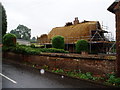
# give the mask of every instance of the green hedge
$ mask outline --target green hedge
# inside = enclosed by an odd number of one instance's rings
[[[65,46],[64,41],[64,37],[58,35],[58,36],[53,37],[52,40],[52,47],[55,48],[60,49],[64,49]]]
[[[40,48],[42,49],[38,49],[42,52],[46,52],[59,53],[68,53],[68,51],[66,51],[63,49],[50,48]]]
[[[89,52],[88,51],[88,45],[89,47],[88,41],[81,39],[82,40],[78,40],[76,44],[76,52],[79,53],[83,51]]]
[[[8,33],[4,35],[3,38],[3,45],[5,46],[9,46],[7,47],[12,46],[16,46],[16,36],[13,34]]]
[[[30,55],[28,54],[33,55],[38,55],[42,52],[53,53],[67,53],[69,52],[62,49],[48,48],[32,48],[29,46],[22,45],[18,45],[15,47],[9,47],[3,46],[2,50],[4,51],[2,52],[8,52],[8,51],[16,53],[25,54],[27,54]]]

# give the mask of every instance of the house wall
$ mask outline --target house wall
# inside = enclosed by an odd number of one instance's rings
[[[120,7],[119,9],[120,5],[120,1],[119,1],[115,8],[116,9],[115,13],[116,17],[116,49],[117,57],[116,64],[117,70],[116,68],[117,72],[117,75],[120,76]]]
[[[19,44],[26,45],[30,45],[30,41],[25,40],[21,39],[17,39],[17,41]]]
[[[102,75],[107,73],[111,73],[111,72],[115,71],[115,56],[104,56],[100,55],[100,56],[97,55],[83,56],[79,54],[63,54],[49,53],[45,53],[38,55],[27,55],[17,54],[9,52],[5,53],[3,53],[3,58],[6,58],[14,60],[18,62],[26,62],[33,65],[38,66],[36,67],[40,68],[45,65],[47,65],[49,68],[51,70],[55,68],[62,69],[68,71],[79,70],[83,72],[92,72],[94,74],[98,74]]]

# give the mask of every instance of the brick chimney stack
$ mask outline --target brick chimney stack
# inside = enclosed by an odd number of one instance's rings
[[[78,17],[76,17],[73,23],[75,24],[73,25],[79,24],[79,22]]]

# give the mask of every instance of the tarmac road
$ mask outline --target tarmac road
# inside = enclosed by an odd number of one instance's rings
[[[2,69],[2,74],[6,76],[7,77],[9,78],[2,77],[2,88],[103,88],[106,86],[99,85],[95,84],[80,80],[71,78],[70,77],[66,77],[62,78],[61,75],[53,74],[55,73],[45,72],[44,74],[40,74],[39,70],[24,66],[14,64],[6,63],[8,62],[3,62]]]

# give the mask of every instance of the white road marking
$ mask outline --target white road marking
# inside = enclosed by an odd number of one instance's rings
[[[4,75],[1,73],[0,74],[0,75],[14,83],[17,84],[17,82]]]

